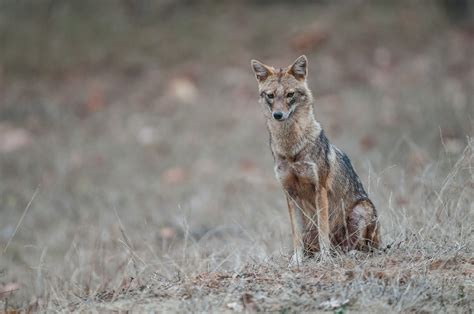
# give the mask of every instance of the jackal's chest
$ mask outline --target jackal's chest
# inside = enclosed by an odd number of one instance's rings
[[[292,161],[284,159],[277,159],[275,167],[275,173],[276,177],[282,185],[282,186],[292,197],[302,193],[306,194],[309,191],[314,191],[314,187],[317,185],[318,179],[318,173],[316,164],[314,162],[306,160],[296,161]]]

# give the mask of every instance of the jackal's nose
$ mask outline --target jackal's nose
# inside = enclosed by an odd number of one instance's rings
[[[277,112],[273,112],[273,115],[274,119],[279,120],[281,120],[283,117],[283,113],[279,111]]]

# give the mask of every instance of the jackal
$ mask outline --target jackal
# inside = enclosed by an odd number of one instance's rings
[[[380,246],[379,226],[376,209],[367,194],[347,155],[335,146],[329,143],[324,131],[313,115],[313,96],[307,85],[307,58],[303,54],[293,64],[285,68],[274,68],[252,59],[251,64],[258,83],[260,99],[266,119],[266,123],[270,136],[270,145],[275,163],[275,173],[285,192],[290,217],[294,250],[291,264],[299,264],[305,255],[311,255],[319,251],[323,256],[327,255],[330,248],[338,248],[344,251],[355,250],[367,251]]]

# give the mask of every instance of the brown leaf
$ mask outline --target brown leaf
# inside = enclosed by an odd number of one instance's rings
[[[363,151],[366,152],[371,150],[375,147],[376,143],[376,141],[374,137],[370,135],[366,135],[360,139],[359,143]]]
[[[102,88],[98,86],[93,86],[89,92],[87,96],[87,98],[85,102],[85,106],[88,113],[93,113],[99,111],[105,107],[105,101],[104,92]]]
[[[185,170],[183,168],[179,167],[168,168],[165,172],[164,171],[161,177],[166,183],[173,184],[178,184],[184,182],[187,178],[187,174]]]
[[[255,172],[256,168],[257,168],[255,162],[251,160],[247,159],[242,159],[241,161],[240,159],[239,167],[241,171],[247,174],[249,174]]]
[[[161,228],[159,233],[161,238],[164,239],[171,239],[175,237],[176,235],[176,230],[172,227],[165,227]]]
[[[315,49],[319,47],[329,37],[329,33],[324,29],[319,26],[314,26],[313,28],[298,35],[292,39],[291,44],[294,49],[298,51],[307,51],[311,49]]]
[[[401,196],[398,196],[396,199],[396,203],[398,206],[402,206],[410,204],[409,203],[409,199],[405,197]]]
[[[0,298],[4,298],[8,297],[13,293],[21,288],[21,286],[19,283],[15,282],[10,282],[3,285],[0,285]]]

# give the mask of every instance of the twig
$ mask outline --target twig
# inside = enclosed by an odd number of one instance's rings
[[[14,292],[20,289],[21,288],[16,288],[14,289],[13,289],[5,291],[0,291],[0,295],[9,293]]]
[[[3,254],[5,254],[8,248],[16,233],[19,228],[31,205],[36,196],[39,189],[39,186],[38,186],[32,196],[30,200],[24,210],[22,215],[19,220],[17,225],[12,235],[8,241],[3,251]]]

